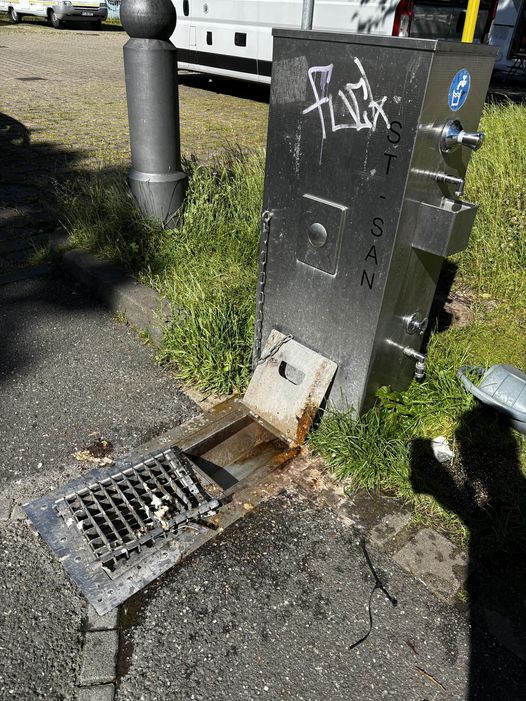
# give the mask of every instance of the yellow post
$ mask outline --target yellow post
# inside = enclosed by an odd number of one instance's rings
[[[468,0],[465,21],[461,41],[465,43],[472,43],[474,37],[479,9],[480,0]]]

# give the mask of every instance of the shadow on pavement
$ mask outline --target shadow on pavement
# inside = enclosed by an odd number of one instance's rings
[[[0,288],[17,277],[31,276],[31,270],[28,265],[39,250],[45,250],[51,233],[56,230],[59,223],[54,205],[54,178],[65,172],[82,156],[82,152],[63,149],[51,143],[33,143],[30,131],[26,125],[0,112]],[[38,281],[38,293],[31,292],[31,299],[25,298],[23,292],[2,293],[2,306],[0,310],[0,382],[34,362],[38,349],[32,347],[30,322],[23,314],[16,314],[16,309],[32,307],[34,311],[58,303],[58,312],[69,314],[77,311],[79,298],[73,294],[68,298],[55,295],[55,276],[47,276]],[[87,307],[84,301],[81,308]]]
[[[519,454],[519,434],[512,430],[506,418],[479,404],[464,415],[456,433],[456,456],[452,463],[441,464],[434,458],[429,441],[420,439],[414,440],[412,448],[411,481],[415,492],[431,495],[444,508],[458,516],[469,531],[469,560],[466,586],[469,600],[469,612],[472,625],[471,642],[469,700],[474,701],[488,701],[495,699],[524,699],[526,684],[526,584],[524,577],[524,565],[526,553],[526,480],[521,468]],[[521,679],[511,674],[505,689],[495,683],[499,665],[499,648],[490,660],[482,629],[492,634],[500,644],[515,654],[523,662]]]
[[[5,114],[0,111],[0,211],[2,215],[1,221],[3,230],[15,226],[20,222],[39,225],[51,217],[49,207],[54,201],[53,179],[75,164],[83,155],[82,151],[62,148],[53,143],[45,142],[33,143],[30,130],[22,123]]]

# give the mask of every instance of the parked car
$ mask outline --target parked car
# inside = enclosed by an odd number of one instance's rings
[[[8,0],[4,4],[12,22],[19,23],[24,16],[34,16],[46,18],[54,28],[61,28],[65,22],[86,22],[95,28],[99,28],[102,21],[106,19],[108,14],[106,0],[87,0],[36,0]]]

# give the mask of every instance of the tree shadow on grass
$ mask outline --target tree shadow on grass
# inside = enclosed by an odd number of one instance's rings
[[[442,464],[435,459],[429,441],[416,439],[412,447],[411,481],[415,492],[431,495],[442,507],[457,515],[469,531],[469,557],[466,587],[469,601],[469,613],[472,626],[468,697],[470,701],[488,701],[496,699],[524,699],[526,692],[526,580],[524,576],[524,565],[526,561],[526,479],[521,467],[519,451],[520,436],[512,430],[506,418],[483,406],[477,405],[462,417],[456,435],[457,455],[452,463]],[[500,643],[491,648],[486,633],[490,633]]]

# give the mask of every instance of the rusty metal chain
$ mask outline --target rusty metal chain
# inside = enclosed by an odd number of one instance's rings
[[[263,310],[265,295],[266,273],[268,248],[268,244],[270,231],[270,222],[273,215],[269,210],[265,210],[262,214],[261,223],[261,243],[260,248],[259,271],[256,317],[256,324],[254,344],[253,365],[253,369],[259,362],[261,353],[263,320]]]

